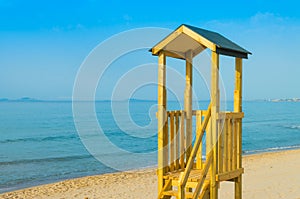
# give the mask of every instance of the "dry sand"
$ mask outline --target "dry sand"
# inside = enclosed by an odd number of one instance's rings
[[[16,198],[32,199],[37,198],[47,199],[74,198],[86,198],[93,199],[100,198],[137,199],[152,199],[157,197],[157,184],[156,175],[154,169],[143,170],[110,174],[95,176],[91,176],[54,183],[30,188],[2,194],[1,193],[0,197],[5,199]],[[292,150],[273,153],[266,153],[262,154],[245,156],[243,159],[243,165],[245,169],[245,173],[243,176],[243,199],[300,199],[300,150]],[[232,192],[233,188],[232,183],[223,182],[219,194],[221,199],[226,199],[233,198]]]

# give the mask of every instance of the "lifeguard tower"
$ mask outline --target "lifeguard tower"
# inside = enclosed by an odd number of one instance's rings
[[[176,198],[180,199],[191,198],[195,199],[202,198],[209,199],[214,199],[218,198],[218,191],[220,183],[224,181],[229,181],[234,183],[235,189],[235,199],[242,199],[242,175],[244,171],[242,167],[242,119],[244,115],[242,111],[242,58],[247,59],[250,52],[246,50],[219,34],[214,32],[183,24],[151,49],[152,54],[158,56],[158,111],[157,115],[158,121],[158,198]],[[210,104],[206,110],[192,110],[193,58],[206,49],[211,49],[211,100]],[[171,57],[185,60],[186,64],[186,73],[184,99],[184,110],[167,110],[166,71],[166,57]],[[219,55],[231,56],[235,58],[235,76],[234,107],[233,112],[220,112],[219,71]],[[194,126],[195,138],[193,143],[193,126]],[[203,155],[205,146],[206,154]],[[203,145],[205,139],[206,146]],[[193,125],[193,121],[197,122]]]

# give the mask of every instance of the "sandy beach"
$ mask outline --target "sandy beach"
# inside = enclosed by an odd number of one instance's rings
[[[29,199],[36,198],[47,199],[78,198],[85,199],[83,198],[93,199],[100,198],[137,199],[139,198],[152,199],[157,197],[157,183],[155,169],[141,170],[100,175],[96,176],[91,176],[63,181],[56,183],[43,185],[7,193],[1,194],[0,198],[6,199],[19,198]],[[250,155],[243,157],[243,165],[245,169],[245,173],[243,176],[243,198],[248,199],[300,199],[300,150],[291,150],[278,152]],[[221,188],[219,192],[220,198],[233,198],[232,191],[233,187],[231,183],[225,182],[221,184]]]

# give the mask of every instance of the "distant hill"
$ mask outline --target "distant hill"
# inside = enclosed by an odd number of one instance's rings
[[[2,98],[1,97],[0,102],[40,102],[44,100],[40,100],[28,97],[21,97],[23,98],[15,99]]]

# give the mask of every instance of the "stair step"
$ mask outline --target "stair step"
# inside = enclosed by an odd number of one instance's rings
[[[186,185],[186,188],[196,188],[196,187],[198,183],[197,181],[188,181]],[[171,185],[172,183],[172,186],[178,187],[179,185],[179,180],[172,180]],[[209,183],[209,179],[206,179],[205,182]]]
[[[192,169],[189,176],[188,181],[189,182],[197,182],[201,179],[203,171],[202,169]],[[178,181],[180,176],[183,171],[179,170],[180,171],[171,172],[167,173],[164,177],[164,179],[170,179],[176,181]],[[206,179],[209,179],[209,173],[206,177]]]
[[[238,169],[235,169],[235,170],[222,173],[216,175],[216,181],[225,181],[230,180],[237,177],[243,173],[244,173],[244,169],[242,168]],[[189,184],[191,185],[187,187],[195,187],[194,184],[195,184],[200,180],[202,176],[203,170],[199,169],[192,169],[189,176],[187,184]],[[165,174],[163,177],[163,178],[168,180],[172,180],[172,184],[173,186],[177,186],[181,173],[183,173],[183,171],[182,170],[179,170],[171,172]],[[206,176],[206,180],[209,180],[210,178],[210,174],[209,172]]]
[[[177,198],[178,194],[178,191],[176,190],[168,190],[170,191],[165,191],[164,190],[163,195],[168,196],[176,196]],[[193,197],[193,193],[191,192],[186,192],[185,194],[185,198],[192,198]]]

